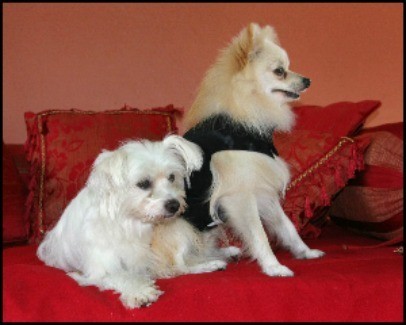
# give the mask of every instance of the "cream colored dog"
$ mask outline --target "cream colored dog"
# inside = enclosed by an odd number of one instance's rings
[[[273,276],[292,276],[294,272],[279,263],[272,250],[264,228],[297,258],[317,258],[325,255],[322,251],[309,248],[301,239],[294,226],[281,207],[280,198],[284,196],[290,177],[288,166],[278,155],[272,141],[272,131],[289,131],[294,123],[294,116],[288,103],[298,98],[301,93],[311,85],[309,79],[289,70],[289,59],[286,52],[280,45],[275,32],[270,26],[261,27],[256,24],[252,24],[243,29],[222,52],[203,80],[196,98],[185,119],[185,125],[188,130],[183,137],[201,146],[204,153],[204,162],[201,170],[192,174],[191,187],[187,192],[187,202],[189,206],[184,217],[203,232],[210,232],[214,225],[225,223],[233,229],[242,239],[249,254],[258,261],[264,273]]]

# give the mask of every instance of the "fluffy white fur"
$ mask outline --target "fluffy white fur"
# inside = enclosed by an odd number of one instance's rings
[[[235,120],[243,124],[250,130],[265,135],[274,130],[289,131],[294,123],[294,115],[289,106],[289,102],[298,98],[300,93],[310,85],[310,80],[289,70],[289,59],[287,53],[280,45],[274,30],[269,25],[263,28],[253,23],[242,30],[222,52],[203,80],[195,101],[185,117],[186,129],[192,127],[211,115],[220,113],[229,115]],[[274,159],[259,153],[244,151],[219,151],[212,156],[211,169],[213,176],[212,192],[209,198],[211,215],[217,220],[216,212],[219,206],[226,212],[228,225],[241,237],[250,255],[258,261],[264,273],[273,276],[292,276],[293,272],[279,263],[272,251],[264,227],[286,248],[297,258],[317,258],[325,255],[321,251],[309,248],[301,239],[292,223],[283,210],[280,204],[280,196],[283,196],[290,179],[288,166],[279,156]]]
[[[120,294],[120,300],[128,309],[148,305],[157,300],[162,293],[155,284],[154,279],[189,273],[209,272],[225,268],[227,259],[239,254],[239,249],[234,247],[216,248],[217,233],[204,234],[197,231],[188,223],[181,218],[177,218],[185,209],[184,179],[189,177],[192,171],[200,168],[202,163],[202,154],[199,147],[179,136],[171,135],[159,142],[141,141],[130,141],[113,151],[103,151],[96,159],[86,185],[70,203],[54,228],[47,233],[37,252],[39,258],[48,265],[65,271],[81,285],[95,285],[101,290],[111,289]]]

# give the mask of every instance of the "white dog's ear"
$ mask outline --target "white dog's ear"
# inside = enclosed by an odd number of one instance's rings
[[[202,167],[203,161],[203,154],[201,148],[197,145],[191,142],[180,136],[176,135],[169,135],[164,138],[163,142],[164,146],[165,146],[173,152],[179,157],[180,157],[184,164],[187,176],[189,177],[194,170],[198,170]]]
[[[92,168],[87,184],[89,186],[100,190],[105,189],[109,189],[115,186],[117,186],[123,182],[123,169],[124,171],[123,165],[125,161],[126,156],[124,151],[119,150],[113,151],[103,150],[98,156],[94,162]]]

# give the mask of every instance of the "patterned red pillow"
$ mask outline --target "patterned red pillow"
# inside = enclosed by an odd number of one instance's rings
[[[3,175],[2,190],[3,194],[2,198],[3,208],[3,226],[2,230],[3,238],[3,242],[8,244],[12,243],[23,242],[28,239],[29,223],[26,219],[24,206],[27,193],[27,191],[22,180],[19,175],[13,159],[12,153],[3,141],[3,147],[2,151],[3,157]]]
[[[377,127],[364,129],[356,139],[371,138],[371,143],[365,153],[365,170],[358,174],[357,178],[351,181],[347,187],[337,196],[331,208],[330,213],[332,220],[345,227],[363,234],[387,240],[403,240],[403,122],[382,125]]]
[[[300,106],[293,108],[297,116],[295,130],[310,130],[329,133],[339,136],[350,136],[356,134],[360,129],[368,116],[377,109],[378,109],[382,102],[371,100],[365,100],[358,102],[337,102],[324,107],[320,106]]]
[[[125,107],[120,110],[115,110],[99,112],[76,110],[48,110],[35,114],[31,112],[25,113],[28,137],[26,143],[27,158],[30,163],[30,174],[29,195],[27,201],[27,207],[31,222],[31,240],[40,241],[45,231],[54,225],[69,202],[83,186],[89,174],[90,168],[97,155],[104,149],[110,150],[115,148],[124,140],[128,139],[145,138],[153,140],[161,140],[167,133],[177,133],[175,115],[182,111],[170,105],[164,108],[158,108],[147,110],[141,110]]]
[[[355,171],[363,168],[363,153],[369,143],[368,139],[357,140],[347,137],[338,137],[332,134],[309,130],[296,130],[289,134],[276,133],[274,141],[280,155],[289,165],[291,174],[291,181],[287,189],[283,207],[285,212],[295,225],[302,237],[317,237],[321,231],[321,227],[325,221],[326,212],[331,203],[332,197],[344,187],[349,179],[354,176]]]

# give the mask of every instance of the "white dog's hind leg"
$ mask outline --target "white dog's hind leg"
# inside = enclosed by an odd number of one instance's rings
[[[284,212],[278,200],[269,200],[269,197],[261,206],[261,217],[269,232],[273,234],[279,240],[283,247],[289,250],[295,258],[302,259],[307,259],[318,258],[326,254],[318,249],[311,249],[304,243],[290,219]]]
[[[218,239],[222,237],[226,240],[227,235],[221,225],[219,227],[203,233],[202,238],[206,248],[203,254],[208,257],[217,256],[221,259],[231,260],[236,260],[242,255],[241,249],[235,246],[218,247]]]
[[[228,264],[226,262],[220,259],[210,260],[207,256],[202,256],[204,262],[195,262],[193,263],[185,261],[185,257],[189,253],[184,249],[180,249],[175,256],[175,264],[177,269],[183,274],[195,274],[211,272],[219,270],[224,270]]]
[[[230,196],[226,196],[220,199],[220,203],[226,211],[227,221],[236,232],[241,236],[244,243],[247,247],[251,256],[257,260],[264,273],[270,276],[293,276],[294,274],[290,269],[280,264],[273,252],[271,248],[265,231],[262,225],[259,215],[255,196],[251,193],[240,193]]]
[[[68,272],[67,275],[71,277],[73,279],[81,286],[89,286],[93,285],[98,286],[99,282],[99,280],[95,278],[87,277],[83,275],[79,272]]]

